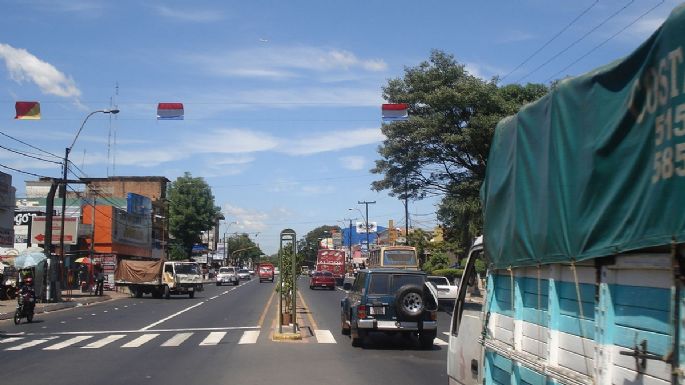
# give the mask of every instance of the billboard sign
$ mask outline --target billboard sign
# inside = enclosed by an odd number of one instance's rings
[[[38,211],[14,211],[14,226],[27,226],[31,222],[34,217],[39,216],[44,216],[46,212]]]
[[[366,223],[364,222],[356,222],[356,232],[359,233],[367,233],[366,227]],[[369,233],[373,233],[377,232],[377,223],[375,222],[369,222],[368,224],[369,228],[368,231]]]
[[[138,194],[132,193],[127,193],[127,212],[134,214],[145,215],[151,216],[152,211],[152,203],[150,198]]]
[[[118,209],[114,209],[114,214],[112,234],[113,242],[124,245],[135,246],[149,248],[151,247],[151,227],[149,224],[149,215],[144,215],[134,214]]]
[[[64,225],[65,229],[64,234],[64,243],[68,245],[76,245],[78,238],[78,218],[74,217],[66,217],[64,220]],[[33,219],[31,231],[31,237],[32,243],[43,244],[45,240],[46,216],[35,216]],[[63,217],[55,216],[52,221],[52,243],[60,242],[62,235],[61,221]]]

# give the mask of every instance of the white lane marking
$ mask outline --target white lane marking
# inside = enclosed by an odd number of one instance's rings
[[[175,347],[180,345],[181,344],[193,334],[194,333],[179,333],[170,338],[160,346],[167,347]]]
[[[144,344],[157,337],[160,334],[153,333],[151,334],[144,334],[137,338],[121,346],[123,348],[132,348],[139,347]]]
[[[444,346],[449,344],[443,340],[439,338],[435,338],[434,340],[434,344],[440,346]]]
[[[115,335],[110,335],[106,337],[82,347],[82,348],[91,349],[95,349],[100,348],[120,339],[124,338],[127,335],[119,334],[120,335],[113,334]]]
[[[448,332],[443,332],[441,333],[449,337],[450,335],[450,333]]]
[[[70,346],[82,341],[92,338],[94,336],[90,336],[86,335],[87,336],[77,336],[72,338],[53,345],[52,345],[42,349],[44,350],[59,350]]]
[[[183,313],[201,305],[205,302],[203,301],[191,306],[184,309],[165,318],[151,324],[140,329],[140,331],[145,331],[164,322],[177,316]]]
[[[328,344],[332,343],[336,343],[336,342],[330,330],[315,330],[315,335],[318,343],[328,343]]]
[[[138,330],[116,330],[94,331],[85,331],[63,332],[41,333],[28,333],[23,336],[36,336],[59,335],[80,335],[89,334],[93,335],[100,334],[117,334],[126,333],[130,334],[152,332],[176,332],[199,331],[222,331],[239,330],[260,329],[260,326],[239,326],[237,327],[219,327],[197,328],[186,328],[164,329]]]
[[[245,331],[241,337],[238,343],[239,344],[254,344],[256,343],[259,336],[260,332],[259,330],[253,330],[249,331]]]
[[[53,339],[58,338],[58,337],[54,336],[56,337],[48,337],[44,339],[39,339],[27,342],[23,344],[19,345],[9,348],[5,349],[5,351],[18,351],[27,348],[39,345],[40,344],[45,343]]]
[[[13,342],[16,341],[23,339],[23,337],[12,337],[10,338],[0,339],[0,344]]]
[[[226,334],[226,332],[212,332],[198,345],[202,346],[206,346],[217,345]]]
[[[217,295],[215,296],[208,298],[211,300],[218,298],[219,295]]]

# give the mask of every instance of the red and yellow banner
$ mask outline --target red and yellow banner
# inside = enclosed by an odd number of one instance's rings
[[[15,105],[16,114],[15,119],[26,120],[36,120],[40,119],[40,102],[34,102],[18,101]]]

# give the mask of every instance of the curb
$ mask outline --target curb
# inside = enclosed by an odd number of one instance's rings
[[[277,341],[297,341],[302,340],[302,337],[301,332],[294,333],[290,332],[278,333],[278,327],[275,327],[272,337],[272,340]],[[286,327],[290,327],[292,326],[288,326]]]

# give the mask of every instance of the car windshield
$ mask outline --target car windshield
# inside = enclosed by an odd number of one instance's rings
[[[245,269],[241,269],[240,271],[239,269],[239,273],[249,273],[249,271]]]
[[[331,277],[334,275],[330,272],[327,271],[322,274],[327,277]]]
[[[194,263],[176,263],[175,266],[175,270],[176,274],[200,274],[198,265]]]
[[[234,273],[234,269],[232,268],[220,268],[219,273]]]

